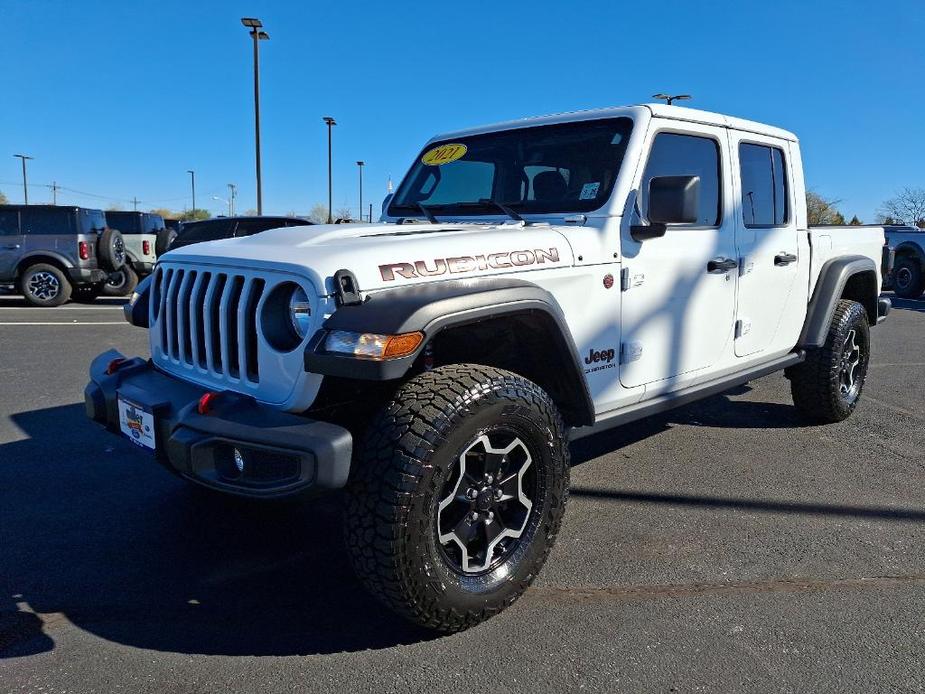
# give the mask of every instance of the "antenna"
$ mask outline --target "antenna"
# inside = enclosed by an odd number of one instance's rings
[[[661,93],[656,93],[652,98],[663,100],[665,100],[667,105],[672,105],[673,101],[680,100],[689,100],[693,97],[688,94],[684,94],[672,95]]]

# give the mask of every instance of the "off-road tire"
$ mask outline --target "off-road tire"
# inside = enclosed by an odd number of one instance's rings
[[[99,260],[101,266],[110,271],[119,271],[126,263],[126,256],[124,239],[120,231],[108,227],[100,234],[97,245],[97,253]]]
[[[918,299],[925,290],[925,280],[920,263],[914,258],[904,257],[897,260],[894,266],[892,274],[892,285],[896,296],[907,299]]]
[[[463,364],[440,367],[407,380],[373,419],[362,442],[345,498],[345,539],[355,571],[370,593],[404,618],[428,628],[448,633],[465,629],[502,611],[524,593],[542,566],[558,533],[568,494],[569,458],[565,425],[551,398],[537,385],[513,373],[484,366]],[[482,434],[490,435],[510,427],[523,440],[535,466],[535,496],[521,535],[508,554],[499,556],[497,564],[476,575],[455,570],[438,538],[438,503],[468,446]]]
[[[55,307],[65,304],[71,298],[72,286],[64,271],[53,265],[40,263],[28,267],[22,274],[20,280],[20,289],[25,300],[34,306],[41,307]]]
[[[138,275],[129,264],[125,264],[121,269],[112,275],[121,275],[123,281],[117,285],[111,284],[108,279],[102,286],[101,292],[105,296],[117,297],[130,296],[135,289],[139,281]]]
[[[787,376],[790,380],[792,397],[796,407],[803,416],[812,422],[831,423],[842,421],[851,415],[858,403],[867,373],[870,353],[870,335],[868,317],[863,305],[855,301],[841,300],[836,305],[824,346],[809,351],[804,362],[788,369]],[[842,376],[849,339],[854,330],[854,342],[859,348],[858,361],[853,380],[854,385],[846,394],[842,387]]]
[[[177,236],[177,232],[173,229],[169,228],[164,228],[157,232],[155,243],[155,254],[159,257],[168,251],[171,244]]]

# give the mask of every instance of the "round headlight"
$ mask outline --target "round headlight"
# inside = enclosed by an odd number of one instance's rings
[[[305,291],[301,286],[296,286],[291,295],[289,302],[289,310],[291,323],[294,330],[300,339],[304,339],[307,335],[311,327],[311,306]]]

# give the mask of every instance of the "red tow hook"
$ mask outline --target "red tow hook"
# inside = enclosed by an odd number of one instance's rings
[[[105,371],[106,375],[112,375],[118,371],[128,360],[124,358],[115,358],[109,362],[107,366]]]
[[[220,393],[214,392],[207,392],[202,395],[198,402],[197,409],[198,413],[205,416],[209,414],[215,401],[216,401]]]

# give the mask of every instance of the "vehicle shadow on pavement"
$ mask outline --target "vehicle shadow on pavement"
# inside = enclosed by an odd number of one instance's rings
[[[140,648],[192,654],[259,655],[319,654],[382,648],[434,638],[434,634],[405,623],[367,596],[353,575],[343,547],[338,499],[331,497],[306,503],[262,504],[241,502],[198,491],[159,467],[148,454],[114,437],[100,435],[98,427],[86,421],[82,404],[15,414],[11,419],[26,438],[0,445],[0,548],[0,658],[29,655],[54,649],[56,636],[69,623],[108,640]]]

